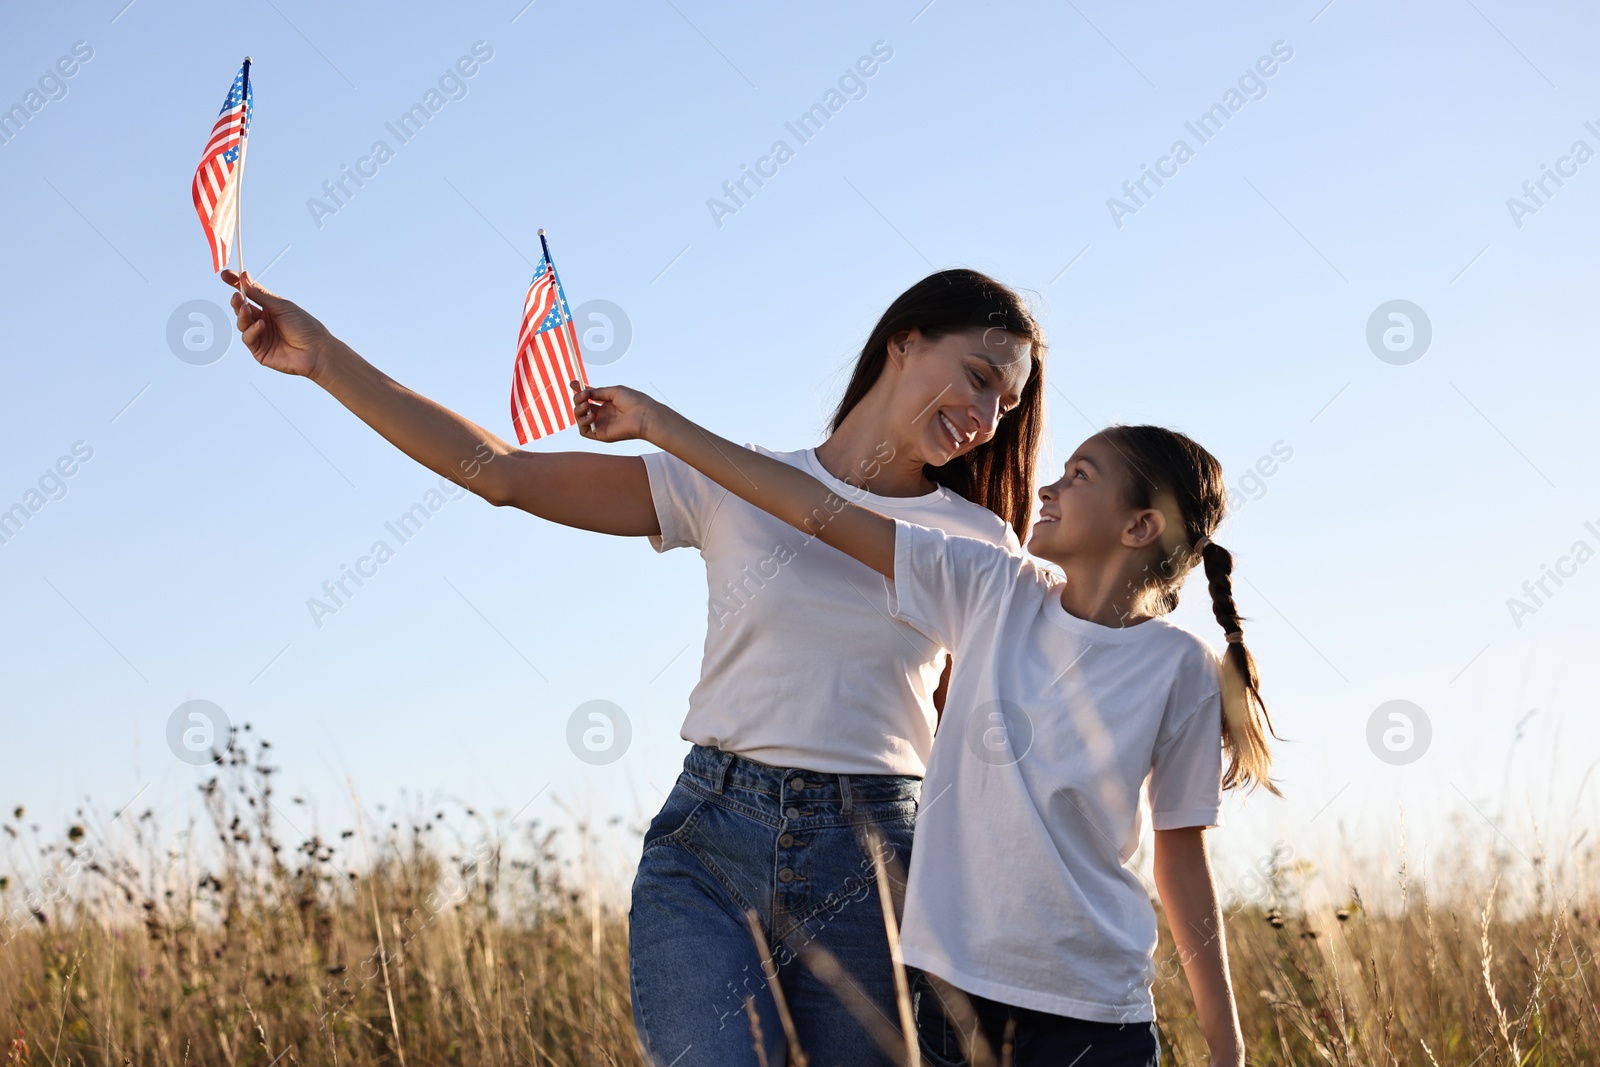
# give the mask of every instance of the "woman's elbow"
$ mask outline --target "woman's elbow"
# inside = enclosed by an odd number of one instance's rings
[[[523,457],[531,454],[518,450],[513,450],[507,453],[494,453],[481,460],[475,460],[464,462],[461,482],[470,491],[495,507],[512,506],[518,502],[518,494],[515,489]]]

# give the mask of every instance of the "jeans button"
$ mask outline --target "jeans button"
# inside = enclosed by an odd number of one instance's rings
[[[787,848],[792,847],[795,840],[792,834],[788,833],[783,833],[778,839],[778,843],[780,847]]]
[[[778,879],[782,882],[787,883],[793,881],[795,877],[795,873],[792,868],[784,867],[778,873]]]
[[[804,778],[798,776],[791,779],[788,784],[793,789],[797,791],[803,790],[807,788],[807,784]]]
[[[785,818],[794,819],[799,817],[799,810],[795,807],[792,806],[785,809]]]

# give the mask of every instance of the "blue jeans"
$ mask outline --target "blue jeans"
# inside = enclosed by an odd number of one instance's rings
[[[1160,1067],[1158,1031],[1153,1022],[1118,1024],[1075,1019],[1002,1003],[973,994],[965,994],[966,1008],[958,1007],[950,986],[916,970],[910,975],[913,1007],[924,1067],[986,1067],[1002,1061],[1003,1045],[1008,1039],[1013,1046],[1007,1062],[1017,1067]],[[964,1048],[973,1046],[975,1031],[981,1031],[991,1058],[964,1055]]]
[[[887,1067],[897,1061],[886,1058],[851,1010],[875,1016],[897,1036],[900,1030],[893,975],[867,830],[875,826],[882,836],[897,909],[902,899],[921,778],[883,775],[847,776],[773,767],[697,744],[686,757],[683,773],[646,833],[629,916],[631,996],[636,1029],[650,1061],[660,1067],[754,1067],[758,1062],[745,999],[752,998],[769,1065],[786,1063],[786,1041],[770,981],[773,975],[796,1028],[798,1044],[814,1067]],[[839,978],[812,970],[820,953],[830,956],[859,993],[834,988]],[[771,963],[768,970],[745,916],[754,910]]]

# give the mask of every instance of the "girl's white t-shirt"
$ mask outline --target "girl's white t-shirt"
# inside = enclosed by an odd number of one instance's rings
[[[643,455],[662,534],[649,538],[657,551],[697,547],[705,560],[709,590],[707,631],[700,680],[692,691],[681,737],[768,764],[840,774],[924,775],[937,717],[932,701],[946,659],[942,645],[891,615],[891,582],[854,559],[744,501],[668,453]],[[753,445],[754,449],[813,475],[841,497],[880,513],[978,540],[1004,555],[1022,552],[1014,532],[998,515],[942,487],[919,497],[883,497],[854,487],[829,474],[810,449],[776,453]]]
[[[1091,1021],[1129,1023],[1155,1019],[1151,992],[1158,927],[1150,897],[1127,863],[1138,847],[1147,803],[1155,830],[1220,825],[1222,760],[1219,659],[1199,637],[1159,618],[1118,629],[1079,620],[1062,608],[1060,574],[980,541],[896,521],[894,613],[954,653],[954,672],[922,791],[901,934],[905,962],[931,972],[961,989],[1003,1003]]]

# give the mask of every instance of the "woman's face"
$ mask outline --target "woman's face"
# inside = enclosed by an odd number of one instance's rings
[[[915,329],[889,339],[889,359],[899,371],[892,405],[895,424],[904,428],[906,446],[923,461],[938,467],[994,438],[1000,419],[1018,404],[1031,371],[1032,359],[1028,342],[1004,330],[975,328],[932,339]]]

